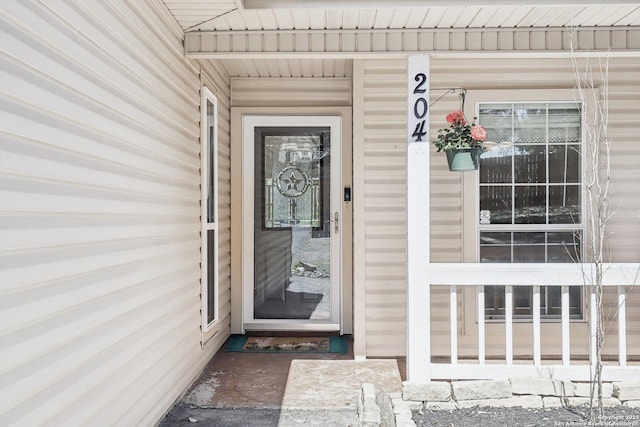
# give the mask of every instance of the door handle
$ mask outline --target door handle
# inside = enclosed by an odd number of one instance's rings
[[[338,212],[335,212],[334,215],[334,220],[330,219],[323,221],[326,223],[333,223],[334,225],[334,233],[337,234],[338,234],[339,230],[339,216]]]

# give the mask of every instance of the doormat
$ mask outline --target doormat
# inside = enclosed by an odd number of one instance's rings
[[[232,335],[229,340],[226,347],[226,352],[239,352],[272,353],[276,352],[287,353],[338,353],[345,354],[348,350],[348,345],[347,340],[343,337],[249,337],[242,335]]]

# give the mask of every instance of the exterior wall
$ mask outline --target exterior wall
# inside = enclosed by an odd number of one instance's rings
[[[406,320],[406,261],[407,253],[406,202],[406,147],[406,60],[358,60],[354,65],[354,100],[354,285],[356,292],[356,331],[366,331],[365,342],[357,334],[354,339],[354,346],[366,345],[358,351],[370,356],[387,356],[403,354],[406,344],[405,330]]]
[[[198,67],[183,58],[182,31],[159,2],[79,2],[75,1],[33,2],[10,0],[2,3],[2,48],[0,168],[0,294],[0,425],[152,425],[168,410],[228,334],[229,264],[228,250],[221,254],[221,291],[224,329],[202,349],[200,327],[199,90]],[[211,68],[209,76],[219,82],[221,163],[226,170],[219,175],[226,183],[220,190],[220,199],[229,202],[228,126],[228,78]],[[229,208],[221,207],[221,242],[229,239]]]
[[[231,179],[230,94],[230,78],[217,61],[203,61],[199,63],[200,67],[201,83],[209,88],[217,98],[218,106],[218,127],[217,131],[218,155],[218,175],[217,190],[218,212],[218,290],[219,328],[216,334],[207,345],[209,350],[216,350],[222,346],[230,334],[231,316]]]
[[[365,287],[365,308],[360,320],[366,327],[366,356],[402,355],[405,351],[406,229],[406,60],[362,60],[354,62],[354,94],[362,94],[354,97],[354,171],[355,201],[362,200],[363,206],[355,206],[354,289]],[[609,226],[613,262],[637,262],[640,258],[640,196],[633,189],[640,176],[640,172],[634,165],[640,164],[640,152],[634,138],[634,118],[640,114],[640,87],[637,80],[640,64],[639,58],[612,58],[609,71],[610,107],[609,132],[614,141],[612,160],[616,213]],[[474,90],[504,89],[513,90],[515,98],[519,89],[555,90],[574,88],[574,79],[570,59],[542,59],[538,58],[462,59],[431,57],[431,103],[445,93],[436,88],[463,87],[469,90],[466,111],[473,111],[472,96]],[[476,217],[473,199],[467,199],[474,186],[472,174],[450,173],[444,155],[433,150],[431,160],[431,262],[475,262],[475,223]],[[432,352],[434,356],[449,356],[449,290],[444,287],[432,287]],[[458,95],[447,95],[433,105],[431,112],[431,138],[447,123],[443,119],[447,113],[460,108]],[[495,323],[487,328],[488,345],[487,354],[498,354],[504,350],[501,336],[504,326]],[[559,341],[560,325],[546,324],[543,332],[543,350],[554,353]],[[530,324],[520,324],[513,330],[523,338],[514,342],[516,355],[530,353]],[[473,327],[459,331],[460,355],[475,353],[477,345]],[[475,309],[461,296],[458,302],[458,312],[465,325],[474,324]],[[572,347],[577,355],[588,346],[579,339],[586,336],[586,323],[576,323]],[[627,309],[628,334],[640,334],[640,318],[636,310]],[[628,340],[629,354],[640,354],[640,342]],[[614,354],[618,342],[613,338],[608,341],[609,350]],[[638,304],[639,295],[630,294],[629,301]],[[364,113],[358,122],[359,105]],[[614,323],[610,334],[616,334]]]
[[[233,78],[231,88],[233,107],[324,107],[351,106],[351,78]]]
[[[232,164],[231,168],[232,182],[232,212],[242,212],[242,139],[241,118],[242,114],[321,115],[342,115],[342,186],[352,187],[352,151],[351,136],[352,132],[351,119],[352,85],[350,78],[307,78],[303,77],[287,78],[231,78],[232,129]],[[352,203],[343,203],[341,227],[342,233],[342,332],[349,334],[353,332],[352,247],[352,224],[353,220]],[[233,215],[232,220],[232,233],[233,237],[231,245],[232,269],[232,320],[231,329],[234,334],[243,332],[242,303],[243,270],[242,265],[242,239],[243,227],[241,215]]]
[[[640,112],[640,87],[635,76],[640,70],[640,58],[611,58],[609,70],[609,133],[613,141],[612,161],[613,205],[618,207],[608,227],[611,235],[607,242],[611,249],[611,262],[637,262],[640,258],[640,222],[638,218],[640,195],[632,190],[633,183],[640,179],[640,172],[632,165],[640,163],[640,152],[633,136],[633,117]],[[570,59],[482,60],[480,67],[475,60],[432,60],[432,87],[462,86],[468,89],[466,111],[474,111],[473,101],[483,101],[473,91],[489,93],[495,90],[512,91],[515,100],[518,96],[518,90],[529,90],[526,96],[530,99],[550,97],[563,89],[572,94],[575,82]],[[475,196],[475,175],[463,173],[465,181],[458,190],[463,196],[463,217],[459,234],[449,233],[448,240],[459,244],[464,248],[463,259],[467,262],[477,262],[475,226],[477,219]],[[459,312],[466,318],[458,340],[460,355],[477,353],[474,294],[459,299]],[[559,355],[561,351],[561,330],[559,322],[543,323],[541,332],[543,354]],[[486,323],[487,355],[504,355],[504,324],[500,323]],[[514,324],[514,355],[531,356],[531,323]],[[571,351],[574,356],[586,356],[588,348],[588,325],[584,322],[573,322],[572,327]],[[446,125],[445,114],[456,108],[457,96],[452,105],[442,102],[435,105],[431,112],[432,132]],[[444,307],[432,315],[434,322],[447,322],[448,289],[436,287],[433,291],[441,301],[434,301],[431,307]],[[634,309],[627,309],[627,337],[640,334],[640,319]],[[617,323],[613,314],[605,351],[613,355],[617,354]],[[443,342],[434,342],[433,355],[448,355],[449,338],[443,333]],[[440,175],[452,175],[446,169],[446,162],[442,153],[432,155],[441,165],[441,173],[436,177],[435,170],[431,179],[438,179]],[[640,355],[640,341],[628,339],[628,354]],[[616,297],[612,288],[608,299],[609,313],[615,313]],[[638,304],[638,296],[631,293],[629,304]],[[449,331],[444,323],[438,330]]]

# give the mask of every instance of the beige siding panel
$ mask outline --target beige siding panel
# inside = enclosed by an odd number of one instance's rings
[[[406,281],[406,144],[405,140],[406,118],[406,61],[386,61],[366,60],[364,64],[364,100],[363,159],[355,159],[364,163],[364,200],[360,201],[364,206],[364,253],[364,277],[366,293],[366,354],[371,357],[403,354],[406,343],[405,335],[406,315],[405,295]]]
[[[351,78],[232,78],[231,83],[231,98],[233,107],[269,107],[278,106],[282,107],[297,106],[351,106]]]
[[[224,67],[217,61],[203,61],[199,64],[201,68],[201,83],[212,91],[217,98],[218,108],[217,136],[218,150],[218,173],[217,192],[218,214],[218,292],[219,328],[218,332],[207,344],[209,349],[218,350],[230,335],[231,319],[231,192],[230,99],[230,79]]]
[[[640,178],[640,173],[636,167],[640,153],[631,131],[634,125],[634,118],[640,110],[640,105],[637,101],[640,96],[640,87],[636,76],[640,71],[640,60],[633,58],[612,58],[610,66],[610,113],[609,130],[613,140],[612,162],[615,185],[614,190],[615,204],[621,207],[615,214],[611,227],[630,227],[632,231],[638,227],[628,219],[637,218],[638,206],[640,199],[632,184]],[[481,70],[476,71],[472,65],[473,61],[433,60],[432,65],[433,86],[459,85],[469,88],[470,93],[475,89],[496,89],[509,88],[520,83],[519,76],[526,75],[526,79],[539,89],[572,88],[574,84],[569,60],[504,60],[498,61],[482,60]],[[635,249],[625,255],[614,256],[613,260],[618,262],[637,261],[640,254],[640,236],[636,231],[632,236],[636,242]],[[443,115],[439,115],[432,109],[432,129],[446,125]],[[620,235],[614,235],[610,241],[611,247],[615,250]],[[467,115],[474,106],[467,105]],[[441,154],[438,159],[444,163]]]
[[[405,307],[396,303],[406,296],[406,162],[405,119],[406,63],[400,60],[364,60],[364,112],[363,147],[364,245],[355,252],[363,254],[364,262],[355,268],[363,270],[366,289],[366,344],[368,356],[404,355],[406,326],[403,318]],[[640,228],[638,221],[640,197],[634,186],[640,179],[640,152],[636,143],[634,119],[640,114],[640,88],[636,77],[640,71],[640,61],[636,58],[612,58],[610,66],[610,133],[614,140],[613,165],[614,203],[618,208],[609,226],[613,262],[638,262],[640,258]],[[431,103],[447,92],[437,88],[466,87],[471,95],[474,90],[513,89],[516,98],[518,89],[571,89],[574,85],[571,64],[568,59],[467,59],[436,59],[431,60]],[[475,258],[465,256],[465,224],[472,227],[476,220],[473,206],[465,206],[465,180],[474,180],[473,174],[449,173],[444,155],[433,150],[431,161],[431,262],[476,262]],[[449,288],[435,285],[432,290],[433,355],[449,356]],[[458,305],[459,321],[465,324],[459,328],[459,350],[461,357],[477,354],[474,296],[470,299],[459,289]],[[448,94],[431,106],[431,140],[439,128],[448,126],[444,118],[448,112],[461,109],[458,94]],[[498,356],[504,353],[503,323],[487,324],[487,355]],[[557,324],[542,324],[543,348],[547,354],[559,354],[559,329]],[[628,349],[638,355],[637,338],[640,329],[640,317],[635,309],[628,309]],[[572,355],[577,356],[585,355],[586,323],[573,323]],[[516,332],[525,338],[514,340],[516,355],[531,355],[530,325],[516,325]],[[629,307],[636,307],[640,301],[633,291],[629,298]],[[612,355],[618,341],[611,339],[607,346]],[[465,109],[468,116],[472,115],[474,106],[467,103]]]
[[[611,58],[609,70],[609,107],[610,111],[609,132],[613,142],[612,160],[615,215],[609,224],[611,257],[612,262],[638,262],[640,258],[640,226],[638,220],[640,209],[640,194],[636,189],[640,174],[640,151],[637,145],[634,122],[640,111],[640,85],[637,78],[640,72],[640,58]],[[466,87],[469,91],[468,98],[473,97],[473,90],[512,89],[514,98],[518,97],[517,89],[538,89],[542,90],[571,89],[575,86],[570,59],[530,59],[476,60],[432,59],[431,64],[432,87]],[[464,221],[471,222],[472,227],[476,220],[474,206],[464,206],[463,195],[464,179],[473,179],[472,175],[449,173],[446,168],[446,160],[443,154],[433,152],[431,182],[437,184],[438,190],[432,193],[432,261],[461,262],[464,258],[463,250],[464,244],[463,235]],[[433,303],[432,320],[447,330],[441,340],[435,340],[433,347],[434,355],[448,355],[448,288],[436,286],[432,291],[432,298],[437,298],[438,304]],[[459,337],[460,355],[476,355],[477,340],[474,319],[475,307],[464,304],[467,325],[465,334]],[[458,95],[447,95],[431,109],[431,132],[433,137],[438,128],[447,127],[444,117],[447,113],[459,108]],[[504,354],[503,323],[487,324],[487,355],[499,356]],[[557,324],[542,324],[543,353],[559,355],[560,331]],[[627,308],[629,353],[637,355],[640,329],[640,319],[635,308]],[[572,323],[572,356],[584,356],[588,347],[584,337],[588,336],[585,323]],[[514,355],[531,355],[530,326],[514,325],[517,334],[528,338],[514,340]],[[616,354],[617,340],[613,336],[607,342],[608,355]],[[633,295],[640,293],[633,290],[629,298],[629,307],[637,307],[640,300]],[[615,305],[615,291],[607,292],[608,304]],[[468,103],[465,109],[468,117],[472,116],[474,107]],[[614,314],[611,326],[612,334],[616,332],[617,325]],[[472,297],[463,299],[469,304],[476,299]],[[469,257],[466,262],[476,262],[475,258]],[[457,216],[459,212],[465,212],[462,218]]]
[[[119,1],[88,3],[59,0],[38,2],[3,1],[1,17],[2,58],[0,92],[2,130],[0,138],[0,425],[152,425],[166,412],[228,335],[229,289],[229,118],[229,78],[216,67],[206,67],[211,79],[219,84],[220,120],[220,183],[221,219],[220,288],[222,331],[202,349],[200,329],[200,198],[199,89],[198,66],[184,59],[180,28],[160,3]]]

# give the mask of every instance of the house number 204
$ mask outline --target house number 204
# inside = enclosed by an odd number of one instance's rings
[[[427,91],[425,86],[427,83],[427,76],[423,73],[416,73],[414,79],[416,83],[413,90],[413,94],[417,96],[413,105],[413,115],[415,124],[415,128],[412,134],[412,142],[422,142],[424,137],[429,132],[425,130],[426,117],[429,108],[427,100],[424,95]]]

